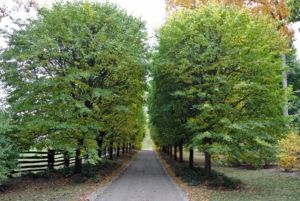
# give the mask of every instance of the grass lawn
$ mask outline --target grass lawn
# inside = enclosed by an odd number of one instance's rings
[[[210,187],[203,184],[196,186],[189,186],[176,176],[174,172],[177,166],[183,165],[178,162],[176,162],[164,153],[157,150],[159,157],[172,177],[179,183],[189,196],[191,201],[205,200],[216,201],[226,201],[224,200],[233,201],[287,201],[300,200],[300,178],[296,178],[285,175],[286,174],[270,173],[273,171],[259,170],[248,170],[239,168],[235,168],[213,165],[213,169],[230,177],[236,178],[242,181],[243,185],[237,190],[229,190],[221,187],[217,188]],[[195,154],[194,163],[198,166],[203,167],[204,163],[204,158],[202,154],[196,152]],[[186,164],[188,160],[188,153],[184,153],[184,160]]]
[[[208,200],[231,200],[240,200],[238,201],[247,200],[278,201],[285,201],[300,200],[300,179],[292,177],[274,173],[268,173],[261,170],[256,171],[254,170],[244,170],[235,168],[219,167],[215,167],[214,169],[227,175],[228,176],[240,179],[245,185],[245,189],[238,191],[226,191],[210,190],[209,196]]]

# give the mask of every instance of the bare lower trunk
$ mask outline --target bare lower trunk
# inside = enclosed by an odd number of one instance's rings
[[[170,145],[169,148],[169,155],[172,159],[172,145]]]
[[[111,143],[109,149],[109,160],[113,160],[113,146],[112,148],[113,144],[114,143]]]
[[[192,170],[193,168],[193,163],[194,155],[194,151],[191,147],[189,150],[189,166]]]
[[[205,171],[206,179],[210,178],[211,176],[211,158],[209,153],[207,152],[205,152]]]
[[[79,150],[81,149],[76,149],[75,165],[74,170],[74,174],[80,174],[82,171],[82,158],[80,158],[81,151]]]
[[[120,146],[118,144],[117,151],[117,157],[120,157]]]
[[[125,152],[125,143],[123,143],[122,150],[122,154],[126,153]]]
[[[179,149],[180,159],[181,164],[183,161],[183,146],[181,145],[179,145]]]
[[[128,153],[128,146],[129,146],[127,142],[126,144],[126,153]]]
[[[282,72],[283,81],[282,82],[282,86],[285,90],[287,93],[287,87],[288,83],[287,76],[287,70],[286,70]],[[287,96],[285,97],[286,101],[285,100],[286,104],[285,104],[283,113],[284,117],[287,117],[288,115],[288,101]],[[286,64],[286,56],[284,53],[282,56],[282,67],[285,68]]]
[[[177,145],[175,145],[174,148],[174,160],[177,160]]]
[[[102,154],[102,144],[103,140],[97,139],[98,151],[98,157],[101,158]]]

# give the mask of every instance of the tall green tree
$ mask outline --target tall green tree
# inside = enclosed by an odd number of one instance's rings
[[[67,2],[53,4],[51,8],[38,8],[37,19],[32,19],[25,23],[14,21],[15,27],[11,31],[2,29],[1,33],[7,40],[8,47],[1,50],[1,81],[5,83],[5,87],[8,92],[8,102],[13,113],[13,123],[15,127],[10,135],[18,144],[27,149],[31,147],[59,149],[71,151],[76,150],[76,156],[75,173],[81,173],[81,157],[88,154],[91,162],[99,160],[98,155],[99,144],[98,139],[109,133],[110,122],[105,120],[110,115],[109,108],[122,108],[126,101],[124,90],[133,83],[144,83],[147,66],[145,62],[147,58],[146,32],[145,23],[127,13],[116,5],[108,3]],[[145,88],[140,87],[136,94],[140,95]],[[45,139],[36,142],[36,139],[41,136]]]
[[[290,0],[287,3],[288,7],[289,7],[290,12],[289,19],[288,17],[289,22],[296,22],[300,21],[300,1],[298,0]]]
[[[282,69],[281,64],[281,56],[287,44],[287,40],[276,30],[277,26],[267,17],[262,16],[256,17],[250,14],[248,10],[232,7],[227,8],[219,5],[209,5],[193,10],[181,10],[173,15],[158,32],[158,38],[159,44],[157,48],[158,60],[154,61],[154,70],[169,74],[176,81],[172,83],[176,92],[170,94],[170,102],[179,97],[189,98],[191,107],[186,107],[188,118],[185,125],[194,135],[193,144],[205,153],[205,165],[207,178],[211,173],[211,157],[222,163],[220,156],[226,156],[239,161],[243,157],[249,157],[259,151],[266,151],[282,137],[285,136],[285,126],[286,120],[282,115],[286,92],[280,86]],[[260,159],[253,159],[253,164],[261,163]],[[161,61],[164,65],[155,65]]]

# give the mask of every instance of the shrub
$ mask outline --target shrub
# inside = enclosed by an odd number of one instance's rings
[[[12,171],[17,168],[17,162],[18,164],[17,158],[18,160],[19,155],[18,151],[16,147],[9,138],[0,133],[0,186],[2,185],[3,181],[5,181],[7,179],[8,175],[11,175]]]
[[[291,132],[287,137],[286,139],[282,139],[279,143],[279,152],[277,156],[278,158],[279,167],[283,168],[286,171],[290,171],[294,168],[300,169],[299,168],[299,160],[297,156],[297,153],[300,152],[300,137],[297,132]]]

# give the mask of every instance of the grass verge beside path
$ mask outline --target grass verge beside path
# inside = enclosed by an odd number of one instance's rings
[[[213,188],[203,185],[193,186],[189,186],[185,183],[175,176],[175,168],[182,164],[178,163],[180,162],[175,161],[163,152],[157,151],[158,156],[169,173],[174,179],[185,190],[191,201],[205,200],[218,201],[284,201],[288,201],[299,200],[300,196],[300,179],[287,176],[281,174],[269,173],[259,170],[248,170],[228,167],[216,166],[212,168],[217,171],[225,174],[226,176],[236,178],[241,180],[244,186],[238,190],[224,190],[222,187],[218,188]],[[204,161],[196,161],[201,165]]]
[[[100,187],[104,185],[112,179],[138,154],[138,151],[132,149],[132,151],[123,155],[121,154],[119,158],[115,157],[113,161],[103,159],[101,168],[97,169],[97,172],[91,177],[88,175],[82,174],[69,176],[64,172],[65,177],[61,174],[50,172],[45,172],[37,175],[33,174],[23,177],[18,177],[10,179],[6,182],[4,186],[0,187],[0,201],[14,201],[18,200],[23,201],[40,201],[44,200],[53,201],[74,201],[85,200],[85,198]]]

